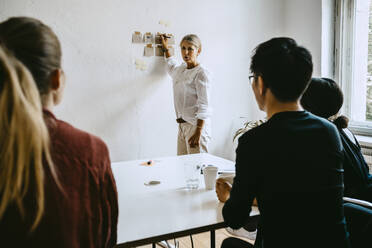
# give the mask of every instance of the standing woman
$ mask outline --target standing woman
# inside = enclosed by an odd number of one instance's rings
[[[111,169],[108,149],[103,141],[97,137],[75,128],[69,124],[56,118],[52,112],[54,106],[62,100],[65,83],[64,74],[61,67],[61,47],[58,39],[51,29],[36,19],[24,17],[16,17],[0,23],[0,194],[0,247],[53,247],[57,248],[102,247],[112,247],[116,244],[118,209],[116,186]]]
[[[172,78],[173,82],[174,101],[176,116],[176,120],[179,125],[178,132],[177,155],[181,155],[197,153],[208,152],[208,145],[211,133],[210,126],[211,109],[210,92],[210,78],[206,69],[200,65],[197,59],[201,51],[201,42],[198,36],[192,34],[184,36],[180,44],[182,57],[185,63],[177,66],[175,61],[170,55],[168,47],[168,39],[166,35],[162,35],[162,41],[166,59],[167,67],[167,71]]]

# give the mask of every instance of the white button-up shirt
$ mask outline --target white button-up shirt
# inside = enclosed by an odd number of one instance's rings
[[[193,125],[197,125],[197,119],[205,120],[206,129],[209,129],[209,120],[211,116],[212,110],[210,106],[211,101],[210,98],[210,77],[208,72],[203,66],[199,65],[191,69],[187,69],[187,65],[184,63],[178,66],[173,58],[171,57],[166,58],[167,66],[167,70],[173,81],[174,100],[175,110],[177,118],[181,118]]]

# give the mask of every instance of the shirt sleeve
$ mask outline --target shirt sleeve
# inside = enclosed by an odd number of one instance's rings
[[[177,64],[175,60],[174,61],[173,57],[168,57],[170,58],[165,58],[166,64],[166,68],[168,73],[172,78],[174,77],[174,73],[177,66]]]
[[[242,141],[243,136],[239,139],[239,143],[236,152],[236,173],[230,194],[230,198],[226,202],[223,208],[222,213],[225,221],[230,228],[237,229],[242,227],[246,224],[251,212],[253,200],[257,196],[258,188],[258,179],[259,173],[257,165],[257,153],[255,151],[253,142],[248,140]]]
[[[364,174],[366,178],[366,183],[364,195],[365,200],[372,202],[372,176],[369,172],[369,167],[364,157],[361,149],[362,149],[358,141],[355,136],[350,130],[346,129],[343,129],[344,133],[349,132],[352,136],[359,150],[360,155],[358,156],[361,158],[359,162],[363,164],[361,165],[365,168],[361,168],[362,171],[361,172],[362,176]]]
[[[103,228],[103,237],[104,244],[101,246],[107,248],[115,247],[117,240],[117,235],[118,213],[118,196],[117,191],[116,184],[111,168],[111,164],[108,151],[106,146],[107,152],[103,162],[104,166],[103,165],[104,170],[102,186],[102,194],[101,192],[102,200],[102,204],[103,212],[102,216]]]
[[[210,83],[209,78],[206,72],[202,71],[197,74],[196,79],[195,86],[196,84],[197,102],[197,107],[196,118],[199,119],[204,120],[210,117],[212,113],[212,109],[210,106],[211,101],[210,96]]]

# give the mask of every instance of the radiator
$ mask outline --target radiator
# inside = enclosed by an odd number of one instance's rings
[[[369,167],[369,170],[371,174],[372,172],[372,147],[363,146],[362,144],[361,149],[362,147],[362,153]]]

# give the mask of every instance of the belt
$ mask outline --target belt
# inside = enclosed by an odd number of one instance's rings
[[[175,122],[180,123],[185,123],[186,121],[181,118],[179,118],[175,120],[177,121]]]

